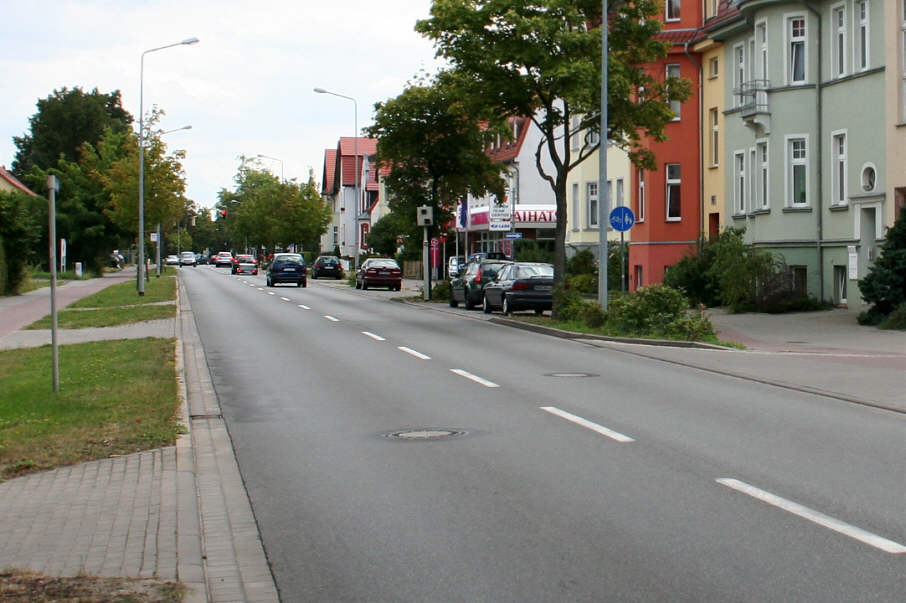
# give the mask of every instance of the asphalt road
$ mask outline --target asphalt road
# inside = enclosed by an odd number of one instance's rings
[[[466,316],[391,301],[393,294],[378,290],[356,291],[339,283],[309,280],[308,288],[265,288],[263,277],[231,277],[225,269],[201,267],[183,273],[220,402],[283,601],[798,601],[901,601],[906,588],[906,420],[899,414],[656,361],[488,323],[477,313]],[[414,429],[409,438],[389,435]]]

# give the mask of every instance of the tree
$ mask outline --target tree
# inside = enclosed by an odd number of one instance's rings
[[[434,0],[430,19],[418,21],[415,29],[435,42],[439,55],[450,61],[468,85],[470,98],[480,99],[498,116],[530,116],[543,135],[535,154],[537,168],[554,193],[557,209],[555,237],[555,283],[561,287],[565,278],[568,173],[600,148],[599,137],[583,136],[581,148],[575,157],[571,150],[570,139],[583,133],[598,133],[601,83],[601,2],[597,0]],[[610,3],[608,65],[608,140],[627,150],[634,163],[655,170],[654,157],[639,143],[643,136],[662,141],[665,124],[673,118],[668,102],[689,98],[689,82],[672,78],[657,80],[642,67],[666,55],[666,45],[654,39],[661,26],[655,18],[662,4],[655,0]]]
[[[0,191],[0,296],[15,293],[24,275],[23,269],[28,262],[36,259],[35,250],[41,239],[41,217],[46,225],[47,201],[18,191],[14,192]]]
[[[863,300],[872,305],[868,311],[859,316],[859,321],[864,324],[877,324],[906,302],[906,207],[904,207],[892,227],[888,229],[880,254],[865,277],[859,281],[859,287]]]
[[[368,246],[382,256],[391,257],[395,256],[400,245],[400,238],[405,242],[413,241],[418,243],[414,246],[415,252],[413,259],[421,258],[422,248],[421,229],[415,225],[414,215],[392,212],[379,219],[373,226],[368,234]],[[406,247],[406,252],[413,253],[413,246],[410,242]]]
[[[503,182],[500,176],[502,166],[491,161],[485,152],[487,138],[492,130],[488,120],[481,121],[481,107],[471,103],[455,73],[443,72],[433,78],[408,85],[401,95],[375,105],[375,123],[365,131],[378,140],[377,153],[379,163],[390,170],[384,181],[390,196],[389,205],[393,213],[405,216],[414,225],[417,206],[428,205],[434,209],[434,233],[450,220],[457,200],[467,192],[482,197],[488,190],[503,195]]]
[[[129,131],[133,120],[131,115],[122,108],[120,92],[116,90],[108,94],[99,93],[96,88],[87,94],[79,87],[54,90],[53,94],[37,102],[37,112],[29,119],[30,133],[12,139],[18,150],[12,165],[12,171],[21,181],[36,167],[47,169],[55,167],[61,157],[71,162],[79,162],[79,148],[86,142],[97,145],[107,129],[120,133]]]

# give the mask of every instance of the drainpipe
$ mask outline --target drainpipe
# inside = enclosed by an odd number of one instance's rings
[[[816,243],[818,262],[818,271],[819,285],[818,294],[819,302],[824,302],[824,286],[823,241],[823,136],[823,102],[822,71],[822,15],[811,3],[804,2],[805,7],[816,16],[817,24],[817,75],[816,79],[817,133],[816,153],[817,157],[817,183],[816,208],[818,213],[817,218],[817,239]]]
[[[697,66],[698,74],[698,110],[699,126],[698,130],[699,138],[698,144],[699,152],[699,176],[700,220],[698,240],[699,253],[702,251],[704,236],[704,215],[705,211],[703,178],[704,172],[703,141],[702,113],[703,109],[703,67],[696,57],[689,52],[689,42],[684,42],[684,52],[689,59]]]

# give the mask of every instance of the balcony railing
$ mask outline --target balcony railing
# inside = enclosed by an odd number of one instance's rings
[[[768,100],[768,91],[771,83],[767,80],[753,80],[743,83],[737,88],[733,90],[736,97],[737,105],[743,118],[751,117],[760,114],[770,114]]]

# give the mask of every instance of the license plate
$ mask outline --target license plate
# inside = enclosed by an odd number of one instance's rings
[[[390,273],[390,271],[382,270],[378,272],[380,273],[378,274],[383,275],[389,275]]]
[[[537,291],[550,291],[552,290],[552,286],[548,285],[537,285],[533,288]]]
[[[285,268],[284,267],[283,272],[296,272],[296,269],[292,268]]]

